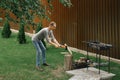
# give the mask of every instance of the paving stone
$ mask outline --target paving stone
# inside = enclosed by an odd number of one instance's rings
[[[67,71],[65,71],[69,74],[75,75],[68,80],[111,80],[114,75],[115,77],[115,74],[109,73],[105,71],[101,70],[99,75],[98,70],[99,72],[99,70],[93,67],[89,67],[88,69],[86,68],[78,69]]]

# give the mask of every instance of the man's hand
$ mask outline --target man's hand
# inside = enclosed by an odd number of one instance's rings
[[[66,48],[67,45],[65,43],[64,45],[60,45],[61,48]]]
[[[58,48],[59,46],[55,44],[55,47]]]

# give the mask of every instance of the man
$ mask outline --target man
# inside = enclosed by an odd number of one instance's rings
[[[41,40],[43,39],[47,39],[45,40],[50,44],[55,46],[56,47],[61,47],[61,46],[55,38],[53,34],[53,31],[52,30],[56,29],[56,24],[53,20],[52,22],[50,22],[49,26],[40,30],[39,32],[33,35],[32,40],[37,52],[36,53],[36,69],[38,70],[42,70],[40,67],[40,54],[42,54],[42,62],[44,66],[49,66],[46,62],[46,49],[43,44]]]

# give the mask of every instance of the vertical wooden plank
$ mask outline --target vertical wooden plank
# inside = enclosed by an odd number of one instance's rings
[[[117,35],[118,39],[118,43],[116,44],[120,45],[120,4],[120,0],[117,0],[117,15],[118,13],[117,18],[117,26],[118,34],[117,32],[118,37]],[[120,53],[119,55],[120,51],[120,46],[118,47],[118,51],[119,49],[118,54],[119,54],[118,59],[120,59]]]
[[[96,37],[97,33],[97,29],[96,31],[97,27],[97,0],[94,0],[94,31],[93,29],[94,33],[94,39],[96,42],[97,39],[97,35]]]
[[[94,25],[94,31],[95,41],[97,41],[97,34],[98,30],[97,32],[98,24],[98,0],[95,0],[94,4],[95,4],[94,8],[95,6],[94,10],[95,8],[94,14],[95,12],[94,22],[95,27]]]
[[[86,26],[85,21],[85,0],[82,0],[82,8],[83,6],[82,11],[82,29],[84,29],[80,31],[82,31],[81,35],[83,32],[83,40],[81,41],[86,41],[86,31],[85,24]],[[86,45],[84,43],[83,45],[83,49],[86,49]]]
[[[118,35],[119,31],[118,23],[117,19],[118,21],[117,17],[118,19],[118,2],[119,1],[115,0],[114,4],[115,8],[114,6],[115,11],[114,16],[115,17],[114,22],[115,31],[115,35],[113,36],[115,36],[115,40],[116,50],[116,55],[118,59],[119,57],[118,58],[119,55],[119,43],[118,45],[119,41],[119,33]]]
[[[107,43],[108,43],[108,29],[109,25],[108,27],[109,20],[108,22],[109,18],[109,9],[108,11],[109,7],[109,0],[105,0],[105,29],[104,27],[105,31],[104,35],[105,37],[104,42]]]
[[[95,42],[95,0],[92,0],[92,11],[93,9],[92,14],[92,24],[93,30],[92,28],[93,35],[93,39]]]
[[[90,31],[90,26],[89,22],[91,21],[89,21],[90,15],[89,17],[90,12],[90,8],[89,3],[90,5],[90,0],[87,0],[86,3],[87,11],[86,12],[87,18],[86,16],[86,21],[87,27],[86,25],[87,33],[87,41],[90,41],[90,33],[89,35]]]
[[[92,21],[93,15],[92,17],[93,11],[93,6],[92,8],[93,4],[92,6],[93,0],[90,0],[89,5],[89,29],[90,27],[89,33],[90,37],[89,35],[89,40],[93,40],[93,30],[92,32],[93,28],[93,24],[92,26],[93,19]]]
[[[102,15],[103,17],[102,12],[102,6],[103,8],[102,0],[100,0],[100,4],[99,2],[100,6],[99,4],[100,8],[100,13],[99,18],[100,16],[99,20],[100,18],[99,23],[99,41],[103,42],[102,39],[102,38],[104,35],[102,33]]]
[[[114,31],[115,33],[114,28],[114,4],[113,0],[110,0],[110,21],[109,19],[110,23],[109,21],[110,26],[109,24],[110,28],[109,32],[110,31],[109,33],[110,35],[109,34],[110,38],[109,41],[110,39],[110,44],[111,42],[114,46],[115,44],[114,43],[114,39],[111,38],[114,38]],[[115,51],[113,47],[112,51]],[[113,53],[112,56],[114,56]]]
[[[86,42],[86,34],[87,30],[86,29],[86,13],[85,15],[86,11],[85,8],[86,10],[86,0],[84,0],[84,28],[85,40]]]
[[[78,29],[77,27],[78,36],[77,34],[78,40],[78,48],[84,49],[83,46],[82,42],[84,37],[83,38],[84,34],[83,28],[84,30],[83,25],[83,14],[82,16],[83,12],[83,8],[84,10],[83,6],[82,2],[83,4],[83,0],[76,0],[78,1],[77,4],[78,2],[77,8],[78,6],[78,13],[77,11],[78,15],[77,20],[77,25]],[[82,37],[82,38],[81,39],[81,37]]]
[[[91,32],[93,35],[92,40],[96,40],[95,39],[94,33],[95,34],[94,30],[95,24],[94,26],[95,21],[94,23],[95,19],[94,21],[95,13],[95,6],[94,8],[95,4],[95,2],[96,1],[92,0],[91,5],[91,10],[92,8],[91,12],[92,10],[91,17],[92,15],[91,20],[91,24],[92,28]]]
[[[87,3],[87,7],[88,11],[87,14],[88,20],[87,18],[88,24],[87,26],[88,32],[87,36],[88,34],[88,41],[90,41],[90,37],[93,37],[91,36],[92,34],[90,32],[90,16],[91,18],[90,13],[90,4],[91,0],[88,0]]]
[[[80,46],[81,43],[78,41],[81,41],[80,38],[81,35],[79,29],[80,29],[79,26],[81,26],[79,22],[79,17],[80,13],[79,15],[79,9],[78,4],[79,6],[79,1],[77,1],[77,14],[78,12],[77,17],[78,17],[77,20],[77,39],[78,43],[77,44],[78,49],[79,48],[83,45]]]
[[[102,41],[105,43],[106,43],[105,40],[105,26],[106,28],[105,23],[106,23],[105,19],[106,9],[105,5],[106,5],[105,1],[106,3],[106,0],[103,0],[102,5],[103,3],[102,12],[102,29],[103,35],[102,39],[103,37]]]
[[[85,31],[84,29],[85,37],[85,42],[87,40],[86,37],[86,31],[87,33],[86,26],[86,13],[85,15],[86,11],[85,8],[86,10],[86,0],[84,0],[84,25]]]
[[[100,1],[101,0],[97,0],[97,25],[96,32],[97,30],[96,36],[97,34],[97,40],[99,41],[100,40],[99,33],[99,28],[100,24],[99,26],[100,22],[99,24],[100,20],[100,5],[99,7],[100,3],[99,5]]]
[[[114,15],[113,17],[114,13],[114,7],[113,3],[115,3],[111,0],[110,1],[109,4],[110,2],[109,7],[109,11],[110,9],[109,14],[109,42],[107,43],[113,43],[111,44],[115,45],[113,40],[111,39],[115,37],[113,36],[114,34],[114,24],[113,19],[114,21]],[[115,48],[113,48],[111,52],[111,54],[114,50],[115,52]],[[115,54],[113,54],[110,56],[115,56]],[[112,31],[112,29],[113,29],[113,30]]]

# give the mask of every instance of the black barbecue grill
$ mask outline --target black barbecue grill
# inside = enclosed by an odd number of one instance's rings
[[[87,47],[87,58],[89,61],[88,48],[92,48],[96,50],[96,63],[98,63],[99,73],[100,75],[100,70],[101,64],[104,64],[102,63],[101,62],[101,52],[102,50],[106,50],[106,51],[108,55],[108,72],[110,72],[110,48],[113,46],[111,44],[107,44],[97,41],[84,41],[82,42],[86,43]],[[87,68],[88,70],[88,67]]]

